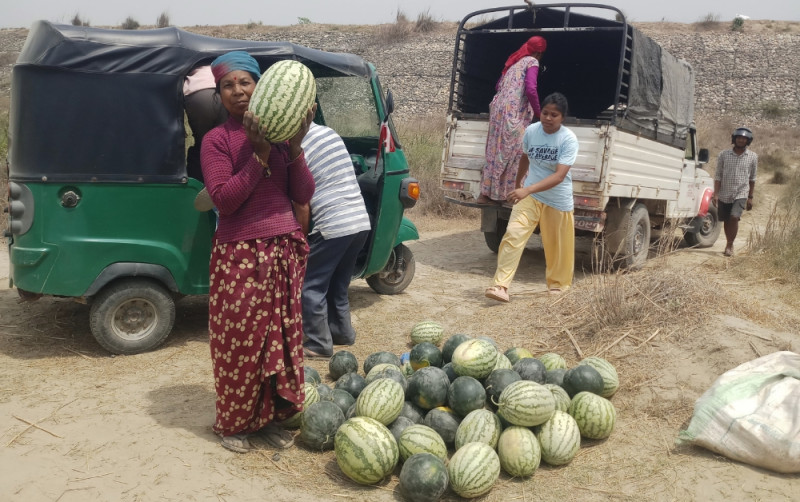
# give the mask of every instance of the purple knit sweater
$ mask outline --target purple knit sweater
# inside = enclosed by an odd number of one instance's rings
[[[264,168],[253,158],[253,150],[240,121],[231,116],[227,122],[211,130],[203,139],[201,153],[201,164],[206,185],[212,200],[219,212],[219,222],[215,236],[219,242],[233,242],[258,238],[268,238],[298,230],[300,226],[293,213],[292,201],[302,204],[308,203],[314,193],[315,185],[303,154],[290,163],[288,143],[273,144],[268,161],[271,172],[269,178],[264,178]]]

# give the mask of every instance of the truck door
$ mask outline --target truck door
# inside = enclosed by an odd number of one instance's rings
[[[678,212],[687,216],[692,215],[697,206],[696,202],[699,195],[697,192],[695,184],[695,171],[697,167],[697,162],[693,138],[690,137],[686,147],[685,154],[679,187],[677,206]]]

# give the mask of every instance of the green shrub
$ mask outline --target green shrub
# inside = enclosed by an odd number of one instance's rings
[[[702,18],[696,24],[701,28],[707,30],[711,30],[715,28],[719,25],[719,14],[709,13]]]
[[[89,26],[90,24],[88,20],[84,20],[80,17],[78,13],[76,13],[72,19],[70,23],[74,26]]]
[[[435,30],[439,24],[430,14],[430,10],[419,14],[416,21],[414,28],[414,32],[425,33],[431,32]]]
[[[298,17],[298,24],[302,24],[300,25],[307,24],[313,24],[312,22],[309,18],[305,17]]]
[[[251,20],[246,24],[246,28],[249,29],[253,29],[258,26],[261,26],[263,22],[259,21],[255,21]]]
[[[139,22],[130,16],[129,15],[121,25],[121,28],[127,30],[137,30],[140,26]]]
[[[164,28],[170,26],[170,19],[168,13],[165,11],[160,14],[158,18],[157,17],[156,26],[159,28]]]
[[[761,103],[760,108],[761,113],[765,118],[770,119],[778,119],[788,115],[789,111],[778,101],[774,100],[769,100]]]
[[[744,23],[744,19],[740,17],[737,17],[733,19],[731,26],[731,31],[738,32],[739,32],[743,31]]]

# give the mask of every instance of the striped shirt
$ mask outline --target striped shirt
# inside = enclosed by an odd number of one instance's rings
[[[306,161],[316,184],[316,189],[310,202],[311,216],[314,226],[311,234],[319,232],[325,240],[350,235],[370,229],[370,222],[356,177],[352,160],[340,136],[328,127],[312,123],[302,143]]]
[[[720,182],[720,189],[717,195],[718,199],[725,203],[731,203],[738,199],[747,199],[749,192],[749,186],[750,182],[755,182],[757,170],[758,159],[757,154],[747,149],[742,155],[737,155],[732,148],[721,152],[718,157],[718,161],[715,174],[715,180]]]

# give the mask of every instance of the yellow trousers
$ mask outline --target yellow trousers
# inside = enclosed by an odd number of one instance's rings
[[[538,224],[545,255],[546,269],[545,277],[548,289],[556,289],[567,290],[571,285],[574,274],[574,219],[573,212],[560,211],[542,203],[532,197],[528,196],[513,206],[508,225],[498,251],[498,262],[493,284],[508,288],[517,270],[524,248]]]

